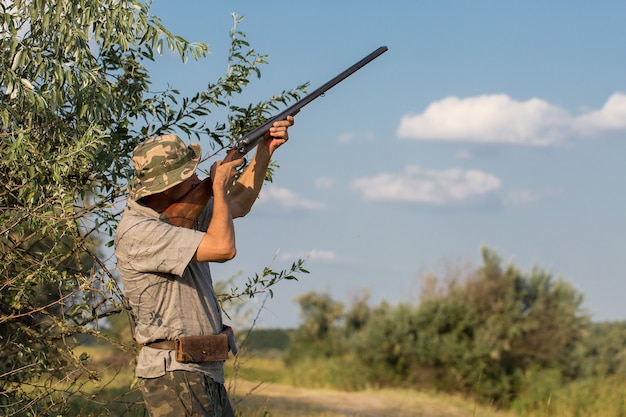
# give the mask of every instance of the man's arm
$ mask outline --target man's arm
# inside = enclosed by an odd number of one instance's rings
[[[235,257],[236,253],[235,234],[232,215],[227,194],[236,172],[236,168],[243,162],[240,160],[224,163],[216,162],[213,178],[213,210],[211,219],[208,228],[199,245],[193,258],[193,261],[200,262],[225,262]]]
[[[249,213],[261,190],[269,163],[274,151],[288,140],[288,128],[294,124],[294,119],[291,115],[284,120],[275,122],[268,132],[268,138],[263,141],[258,145],[253,158],[249,165],[231,189],[228,196],[229,205],[232,218],[242,217]]]

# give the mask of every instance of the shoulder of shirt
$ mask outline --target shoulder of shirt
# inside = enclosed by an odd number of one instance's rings
[[[122,217],[127,216],[138,216],[156,219],[159,220],[159,214],[151,208],[141,204],[136,201],[129,198],[127,201],[127,204]]]

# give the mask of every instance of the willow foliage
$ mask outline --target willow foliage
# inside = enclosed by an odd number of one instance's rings
[[[98,329],[100,319],[125,310],[125,301],[115,278],[114,264],[101,250],[114,231],[128,179],[132,176],[129,159],[132,150],[140,140],[172,130],[208,140],[213,148],[225,145],[243,128],[268,116],[268,112],[298,95],[298,90],[280,94],[267,102],[245,108],[231,108],[228,122],[208,126],[207,116],[218,108],[228,106],[231,95],[239,94],[252,77],[260,76],[259,66],[266,63],[266,57],[255,52],[236,28],[241,19],[234,15],[228,73],[192,97],[180,97],[178,90],[151,91],[148,63],[157,60],[164,47],[176,52],[183,61],[205,58],[210,53],[205,43],[192,43],[168,31],[157,17],[150,14],[150,2],[135,0],[6,0],[0,2],[0,199],[0,408],[5,415],[60,415],[67,411],[68,398],[79,394],[84,376],[96,379],[100,376],[84,366],[84,356],[75,356],[72,350],[77,333],[105,337]]]

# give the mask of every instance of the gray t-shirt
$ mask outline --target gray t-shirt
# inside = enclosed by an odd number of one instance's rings
[[[196,230],[173,226],[159,220],[158,212],[129,199],[118,227],[115,239],[115,252],[118,268],[125,292],[136,318],[135,339],[140,345],[160,340],[173,340],[177,337],[216,334],[222,332],[222,318],[220,308],[213,287],[209,264],[205,262],[190,262],[201,241],[208,226],[212,212],[212,199],[196,223]],[[194,364],[185,364],[177,362],[173,351],[143,347],[140,352],[135,374],[142,378],[154,378],[164,375],[166,371],[180,370],[197,371],[208,375],[218,383],[224,383],[223,361]]]

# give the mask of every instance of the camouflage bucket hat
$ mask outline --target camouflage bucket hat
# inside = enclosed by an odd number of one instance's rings
[[[164,191],[182,182],[194,174],[201,159],[202,152],[200,144],[192,144],[188,146],[174,133],[150,139],[134,148],[132,160],[135,170],[135,178],[129,182],[128,188],[130,197],[135,200]]]

